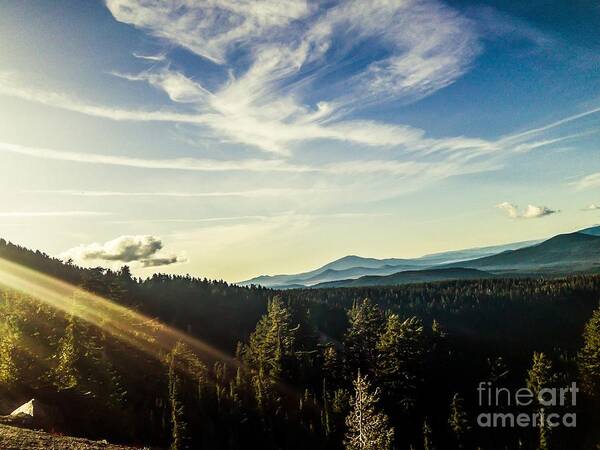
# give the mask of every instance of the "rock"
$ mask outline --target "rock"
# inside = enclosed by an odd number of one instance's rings
[[[57,419],[61,416],[58,412],[41,404],[38,400],[33,399],[26,403],[25,403],[13,411],[10,415],[5,417],[8,420],[4,420],[3,423],[30,428],[33,427],[37,428],[50,429],[56,425]]]
[[[18,408],[13,411],[10,415],[13,416],[17,416],[20,414],[24,414],[28,415],[32,417],[37,417],[40,413],[40,409],[35,399],[33,399],[28,402],[22,405]]]

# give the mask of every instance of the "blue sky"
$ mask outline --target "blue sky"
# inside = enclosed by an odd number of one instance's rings
[[[156,270],[238,280],[258,274],[301,271],[348,254],[381,257],[408,257],[438,251],[538,238],[595,224],[600,213],[600,188],[598,68],[600,64],[600,7],[592,2],[344,1],[172,1],[110,0],[106,2],[54,1],[4,1],[0,9],[0,236],[88,265],[131,265],[136,273],[146,276]]]

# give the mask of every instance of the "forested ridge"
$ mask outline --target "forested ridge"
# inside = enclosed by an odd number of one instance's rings
[[[117,271],[81,268],[0,240],[0,257],[68,282],[157,321],[139,327],[171,326],[232,356],[221,360],[205,354],[183,341],[174,341],[152,355],[102,325],[83,320],[78,300],[60,311],[28,293],[2,286],[0,278],[0,415],[32,397],[57,409],[53,431],[123,443],[174,448],[349,449],[495,449],[514,448],[537,449],[594,448],[600,443],[598,414],[600,398],[600,275],[585,275],[557,278],[515,279],[505,278],[366,288],[309,289],[277,291],[185,276],[157,275],[143,281],[132,276],[127,266]],[[482,381],[509,388],[565,386],[576,380],[581,388],[576,408],[577,428],[510,428],[484,429],[477,426],[477,385]]]

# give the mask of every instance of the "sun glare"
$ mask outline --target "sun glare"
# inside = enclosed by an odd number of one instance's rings
[[[166,325],[157,320],[125,307],[68,283],[0,258],[0,285],[27,295],[65,314],[72,314],[82,320],[105,331],[112,336],[152,356],[160,359],[173,348],[177,342],[183,342],[199,355],[209,359],[220,360],[236,366],[240,363],[228,355],[209,345],[180,331]]]

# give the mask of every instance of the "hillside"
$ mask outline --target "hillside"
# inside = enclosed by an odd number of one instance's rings
[[[586,234],[594,236],[600,236],[600,226],[593,226],[580,230],[579,233],[581,233]]]
[[[543,242],[543,238],[539,240],[523,241],[513,243],[474,248],[451,251],[426,255],[413,260],[424,265],[436,265],[448,263],[452,263],[490,256],[510,250],[514,250],[531,246]]]
[[[312,287],[319,288],[355,287],[378,286],[391,286],[414,283],[421,283],[456,280],[470,280],[492,278],[496,275],[481,270],[458,268],[418,270],[400,272],[387,276],[365,276],[352,280],[342,280],[318,284]]]
[[[130,450],[135,448],[110,444],[105,441],[94,441],[86,439],[50,434],[45,432],[25,429],[0,424],[0,448],[3,450],[50,450],[54,449],[67,450]]]
[[[600,272],[600,236],[577,232],[559,235],[533,246],[505,252],[495,255],[464,262],[451,264],[445,267],[460,267],[481,269],[503,274],[524,272],[558,274],[564,274],[580,272]]]

